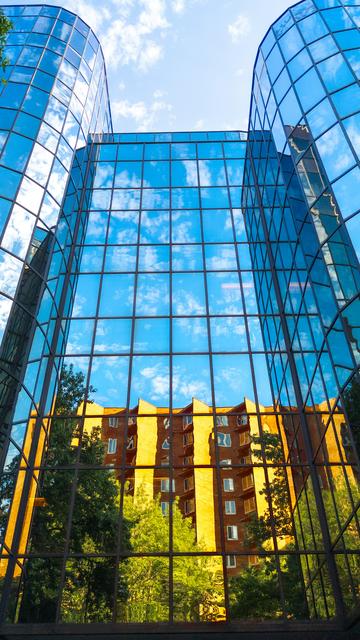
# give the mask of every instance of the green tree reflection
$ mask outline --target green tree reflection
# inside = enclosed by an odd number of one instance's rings
[[[0,8],[0,65],[3,71],[5,71],[6,67],[9,63],[9,61],[4,52],[6,41],[6,37],[9,31],[13,25],[11,21],[6,17]],[[1,80],[2,84],[6,82],[3,77]]]
[[[293,525],[289,499],[289,492],[284,468],[280,466],[273,466],[271,481],[264,484],[263,489],[259,491],[259,495],[264,495],[266,499],[267,508],[263,515],[254,514],[247,524],[245,542],[250,547],[262,548],[266,542],[272,539],[274,530],[279,541],[284,541],[288,537],[293,535]],[[281,465],[284,460],[284,455],[280,435],[265,432],[260,436],[252,436],[252,442],[253,446],[252,451],[255,461],[259,462],[264,458],[268,464],[275,465]]]
[[[128,622],[152,622],[169,620],[169,559],[163,556],[155,557],[129,557],[120,567],[122,585],[126,584],[126,593],[119,596],[119,607],[121,618]],[[175,620],[190,621],[208,620],[217,616],[222,599],[223,586],[219,580],[218,572],[212,558],[204,556],[187,556],[174,557],[173,568],[173,596],[174,616]],[[130,526],[129,542],[131,551],[137,553],[165,553],[169,548],[169,531],[170,523],[169,514],[162,513],[159,496],[152,500],[144,498],[140,491],[135,500],[129,496],[125,498],[124,515]],[[196,540],[196,533],[191,521],[183,516],[175,499],[172,508],[172,539],[174,552],[185,552],[200,553],[205,550]]]
[[[307,607],[304,601],[304,593],[302,582],[301,570],[298,558],[294,555],[289,554],[278,558],[278,565],[275,557],[260,558],[257,566],[246,568],[237,576],[230,579],[229,592],[231,618],[275,619],[283,616],[283,606],[281,601],[279,581],[279,573],[281,575],[284,598],[284,606],[288,617],[295,618],[307,618]]]
[[[360,455],[360,373],[354,376],[352,380],[343,393],[344,405],[350,425],[354,442],[358,455]]]
[[[283,616],[285,610],[287,617],[302,618],[308,617],[301,567],[298,557],[292,553],[295,545],[286,542],[293,536],[293,524],[288,486],[284,468],[280,466],[273,466],[271,481],[265,483],[259,494],[265,496],[267,507],[262,515],[255,513],[247,523],[245,534],[245,547],[254,549],[262,553],[273,548],[273,538],[275,534],[282,551],[289,553],[278,557],[273,556],[259,557],[257,565],[244,568],[239,575],[230,578],[229,585],[231,618],[242,618],[272,619]],[[265,432],[260,436],[252,436],[252,451],[255,461],[261,461],[264,456],[268,464],[279,465],[283,463],[284,455],[280,435]],[[280,589],[280,575],[284,602],[281,602]]]
[[[130,554],[141,554],[122,559],[116,569],[115,560],[118,538],[120,500],[120,482],[117,472],[104,466],[106,443],[101,440],[101,423],[89,431],[81,428],[81,420],[77,415],[79,405],[84,401],[86,388],[84,375],[65,365],[62,370],[45,459],[47,468],[39,478],[37,495],[42,502],[34,511],[28,550],[35,556],[27,560],[23,573],[18,602],[13,601],[13,616],[20,622],[53,622],[58,614],[63,622],[110,622],[113,615],[115,576],[118,569],[118,618],[131,622],[151,622],[168,620],[169,614],[169,514],[163,514],[159,495],[153,498],[142,496],[140,491],[134,496],[128,494],[124,495],[122,550]],[[223,585],[219,578],[219,565],[207,556],[184,556],[174,559],[173,574],[175,619],[189,621],[216,619],[222,606]],[[184,518],[175,500],[172,512],[173,551],[201,553],[203,548],[196,540],[196,532],[190,520]],[[54,557],[43,558],[44,553],[52,553]],[[65,550],[67,559],[62,556]]]
[[[100,553],[112,551],[117,528],[119,508],[119,491],[115,477],[110,471],[87,468],[103,464],[105,448],[100,436],[100,428],[81,434],[79,419],[75,417],[79,405],[85,398],[85,376],[82,372],[75,373],[72,366],[63,366],[55,407],[56,418],[52,421],[49,445],[46,454],[46,464],[52,466],[51,470],[44,471],[39,481],[38,495],[43,499],[44,506],[36,509],[31,531],[30,548],[32,553],[61,553],[64,549],[68,525],[72,486],[76,481],[76,496],[70,532],[70,552],[83,554]],[[108,574],[112,561],[105,558],[100,565],[87,560],[82,563],[70,559],[66,566],[66,583],[61,614],[63,619],[73,618],[76,608],[79,621],[106,620],[107,611],[112,608],[113,592],[113,581],[94,579],[100,574]],[[61,560],[34,558],[27,562],[24,573],[21,603],[19,611],[19,622],[47,622],[55,619],[61,579]],[[74,465],[80,434],[81,438],[81,459],[84,469],[75,477]],[[78,610],[73,603],[81,596],[82,605]],[[69,606],[69,588],[72,593],[72,604]]]
[[[350,494],[355,504],[359,502],[360,496],[359,486],[355,476],[345,478],[345,469],[338,467],[328,470],[327,486],[322,488],[322,499],[326,515],[327,525],[332,543],[339,540],[335,547],[335,559],[338,575],[342,590],[345,604],[350,610],[359,599],[358,586],[360,582],[360,555],[350,553],[358,548],[359,533],[355,517],[349,521],[352,508]],[[314,595],[314,603],[308,602],[313,616],[321,617],[327,617],[335,615],[335,605],[333,593],[326,565],[323,565],[325,556],[310,553],[302,562],[304,575],[308,575],[312,583],[311,588]],[[302,542],[305,549],[323,549],[322,537],[314,494],[308,477],[304,487],[298,499],[295,519],[296,531],[301,532]],[[348,473],[352,474],[352,469],[348,468]]]

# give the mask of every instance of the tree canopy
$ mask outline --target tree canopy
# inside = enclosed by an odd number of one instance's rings
[[[10,63],[5,54],[5,49],[6,37],[9,31],[13,26],[11,21],[6,17],[0,8],[0,65],[3,71],[5,71],[6,66]],[[4,79],[1,80],[4,82]]]
[[[53,622],[58,611],[63,622],[110,622],[113,616],[115,579],[117,574],[117,601],[118,619],[130,622],[151,622],[167,620],[169,616],[169,514],[163,513],[159,495],[145,494],[141,485],[134,497],[125,480],[121,523],[119,528],[121,489],[122,483],[119,471],[104,467],[105,443],[101,439],[101,422],[90,430],[81,429],[81,419],[75,415],[78,407],[85,397],[85,377],[71,367],[63,367],[45,458],[47,467],[39,478],[38,496],[41,496],[42,506],[35,507],[28,549],[34,556],[26,562],[21,585],[21,603],[18,609],[18,622]],[[173,558],[174,615],[177,620],[188,621],[218,619],[222,612],[223,594],[222,562],[206,556],[184,556]],[[179,552],[201,553],[204,549],[197,543],[195,529],[189,519],[184,518],[175,500],[172,511],[173,550]],[[119,543],[121,552],[117,566],[115,556]],[[65,550],[67,554],[64,575],[62,556]],[[40,557],[45,553],[54,554],[51,558]],[[75,463],[80,459],[80,467]]]
[[[223,600],[222,562],[214,558],[200,555],[191,556],[183,555],[173,559],[173,597],[174,619],[178,621],[194,621],[215,619],[219,616]],[[167,620],[169,615],[169,561],[166,556],[130,557],[121,564],[120,569],[122,584],[126,584],[126,595],[119,600],[122,619],[128,622],[146,622]],[[169,514],[164,515],[161,509],[159,496],[155,496],[154,500],[146,499],[139,490],[137,497],[127,496],[124,505],[124,517],[130,525],[129,548],[136,553],[167,553],[169,548],[169,531],[170,523]],[[191,521],[183,516],[176,500],[172,507],[172,530],[173,552],[190,552],[194,554],[204,551],[202,545],[197,542],[195,529]]]

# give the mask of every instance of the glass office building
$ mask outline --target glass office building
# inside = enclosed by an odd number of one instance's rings
[[[82,20],[66,10],[43,5],[3,7],[13,24],[5,48],[10,61],[0,95],[0,261],[0,417],[1,423],[0,546],[0,629],[6,638],[20,635],[74,637],[78,634],[164,637],[219,637],[259,631],[265,637],[356,638],[360,600],[359,500],[360,390],[359,304],[360,4],[354,0],[304,0],[287,11],[270,29],[261,44],[255,65],[249,131],[114,134],[100,43]]]

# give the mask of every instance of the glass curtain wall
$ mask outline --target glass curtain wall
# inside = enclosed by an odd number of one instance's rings
[[[0,562],[1,620],[7,623],[231,623],[263,622],[340,621],[358,605],[359,408],[358,355],[358,263],[355,232],[356,130],[359,8],[353,3],[305,0],[291,9],[270,29],[260,48],[255,68],[249,133],[231,132],[152,134],[112,134],[106,94],[99,92],[100,120],[91,122],[73,145],[60,213],[39,240],[34,236],[17,288],[3,342],[7,390],[8,426],[1,489],[0,531],[2,542]],[[14,29],[31,44],[40,17],[67,23],[63,10],[45,7],[13,9]],[[88,39],[78,74],[86,78],[86,49],[95,39],[71,13],[64,60],[72,65],[80,34]],[[7,383],[16,363],[22,390]],[[97,83],[106,91],[100,49]],[[29,15],[36,26],[22,36]],[[54,80],[72,101],[62,79]],[[42,36],[50,43],[53,31]]]
[[[77,284],[73,303],[60,321],[67,335],[65,356],[61,338],[54,358],[61,363],[60,385],[43,416],[46,434],[36,441],[32,471],[37,481],[29,484],[20,542],[13,552],[17,561],[12,592],[5,594],[8,620],[22,622],[194,622],[322,617],[332,616],[331,593],[319,588],[317,613],[310,612],[304,595],[305,584],[291,506],[295,489],[286,436],[288,413],[273,404],[249,248],[240,202],[246,146],[243,133],[206,134],[180,134],[126,138],[116,136],[92,147],[87,167],[80,218],[86,221],[79,230],[70,280]]]
[[[48,256],[54,242],[54,235],[76,150],[85,146],[89,130],[109,131],[110,121],[103,57],[98,41],[86,25],[73,14],[61,8],[39,6],[3,7],[12,24],[4,54],[10,62],[5,71],[0,96],[0,340],[6,332],[2,341],[0,407],[3,439],[8,433],[20,385],[23,380],[29,338],[34,328],[34,320],[42,295],[56,302],[55,289],[43,291],[48,265]],[[26,419],[32,401],[34,410],[39,398],[35,391],[36,373],[34,365],[30,378],[21,389],[19,401],[22,406],[16,416]],[[42,328],[44,339],[47,330]]]
[[[336,609],[349,613],[359,600],[359,466],[359,325],[360,311],[359,290],[358,211],[359,149],[357,143],[359,124],[359,31],[360,9],[355,2],[318,0],[296,4],[277,21],[262,42],[255,67],[244,200],[260,310],[281,309],[281,322],[276,325],[264,318],[263,330],[272,352],[269,363],[276,401],[291,414],[300,412],[287,433],[290,460],[311,465],[299,484],[294,499],[294,512],[297,534],[303,549],[323,551],[323,555],[308,556],[303,572],[308,594],[333,583]],[[305,510],[317,508],[319,522],[311,532],[304,514]],[[263,285],[272,271],[273,295]],[[285,345],[287,357],[280,356],[281,344]],[[315,597],[315,607],[321,606]]]
[[[75,211],[79,208],[78,201],[88,152],[86,142],[89,130],[110,131],[111,127],[103,56],[97,39],[84,22],[64,9],[39,5],[31,6],[2,7],[12,24],[4,52],[10,63],[5,69],[0,94],[0,424],[1,439],[0,468],[8,473],[2,481],[1,512],[2,551],[6,558],[1,561],[1,580],[3,585],[9,585],[15,568],[15,560],[11,553],[13,546],[21,543],[18,529],[22,524],[22,514],[29,502],[27,491],[35,491],[37,475],[31,475],[36,438],[43,438],[48,425],[38,417],[44,413],[48,394],[43,391],[56,385],[56,363],[50,357],[57,335],[62,328],[58,326],[71,289],[71,284],[63,275],[72,259],[72,239],[79,225]],[[23,472],[18,474],[19,464]]]

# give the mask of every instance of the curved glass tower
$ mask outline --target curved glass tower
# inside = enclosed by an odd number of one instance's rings
[[[0,345],[0,631],[6,638],[43,635],[111,637],[198,638],[257,633],[267,638],[356,638],[360,597],[359,502],[360,498],[359,255],[360,5],[342,0],[304,0],[288,10],[269,30],[260,47],[255,65],[249,131],[113,134],[103,55],[96,37],[80,18],[61,8],[36,5],[3,8],[13,23],[5,49],[10,60],[0,94],[0,323],[2,338]]]
[[[37,412],[45,370],[40,371],[40,361],[51,343],[53,329],[49,324],[51,304],[58,310],[63,283],[61,279],[45,282],[49,271],[50,257],[53,253],[53,278],[61,261],[68,261],[66,246],[70,244],[75,220],[60,213],[66,190],[78,182],[75,166],[80,169],[89,130],[110,131],[111,125],[103,57],[97,38],[81,20],[68,11],[54,7],[31,6],[27,7],[6,7],[5,12],[12,22],[5,53],[9,61],[0,95],[1,149],[0,166],[0,239],[0,334],[2,338],[0,396],[1,438],[7,437],[12,419],[26,420],[31,410]],[[36,330],[37,353],[30,368],[26,369],[29,341]],[[22,435],[14,436],[19,446]]]
[[[70,12],[56,7],[5,7],[5,12],[12,22],[5,53],[9,61],[0,95],[0,138],[1,142],[0,171],[1,246],[0,253],[0,408],[1,468],[9,469],[13,460],[21,450],[23,461],[29,453],[29,433],[44,401],[45,380],[49,372],[50,354],[55,334],[56,322],[51,318],[60,317],[65,293],[63,272],[69,262],[70,250],[76,227],[75,203],[78,199],[77,187],[85,166],[87,136],[90,130],[110,131],[111,125],[103,57],[97,38],[82,21]],[[15,480],[4,505],[4,515],[8,508],[16,485]],[[13,522],[18,518],[18,505],[12,511]]]
[[[261,321],[273,353],[268,360],[276,402],[287,407],[295,403],[300,410],[302,449],[292,433],[288,458],[294,462],[305,462],[310,466],[296,494],[297,534],[301,548],[316,548],[315,540],[304,533],[302,507],[310,481],[321,525],[323,558],[308,562],[305,574],[309,592],[315,594],[313,607],[320,607],[316,585],[325,565],[340,589],[344,608],[349,611],[357,602],[358,562],[355,524],[359,497],[357,462],[359,451],[359,415],[356,398],[359,391],[358,367],[360,359],[359,240],[359,154],[358,135],[360,130],[359,43],[360,7],[351,2],[314,0],[298,3],[273,25],[261,45],[255,66],[243,200],[252,253],[258,299],[263,313],[281,313],[277,332],[272,332],[272,322],[265,315]],[[268,269],[271,274],[274,296],[269,298],[263,284]],[[336,426],[338,413],[344,414],[339,430]],[[287,353],[285,360],[280,354],[283,347]]]

